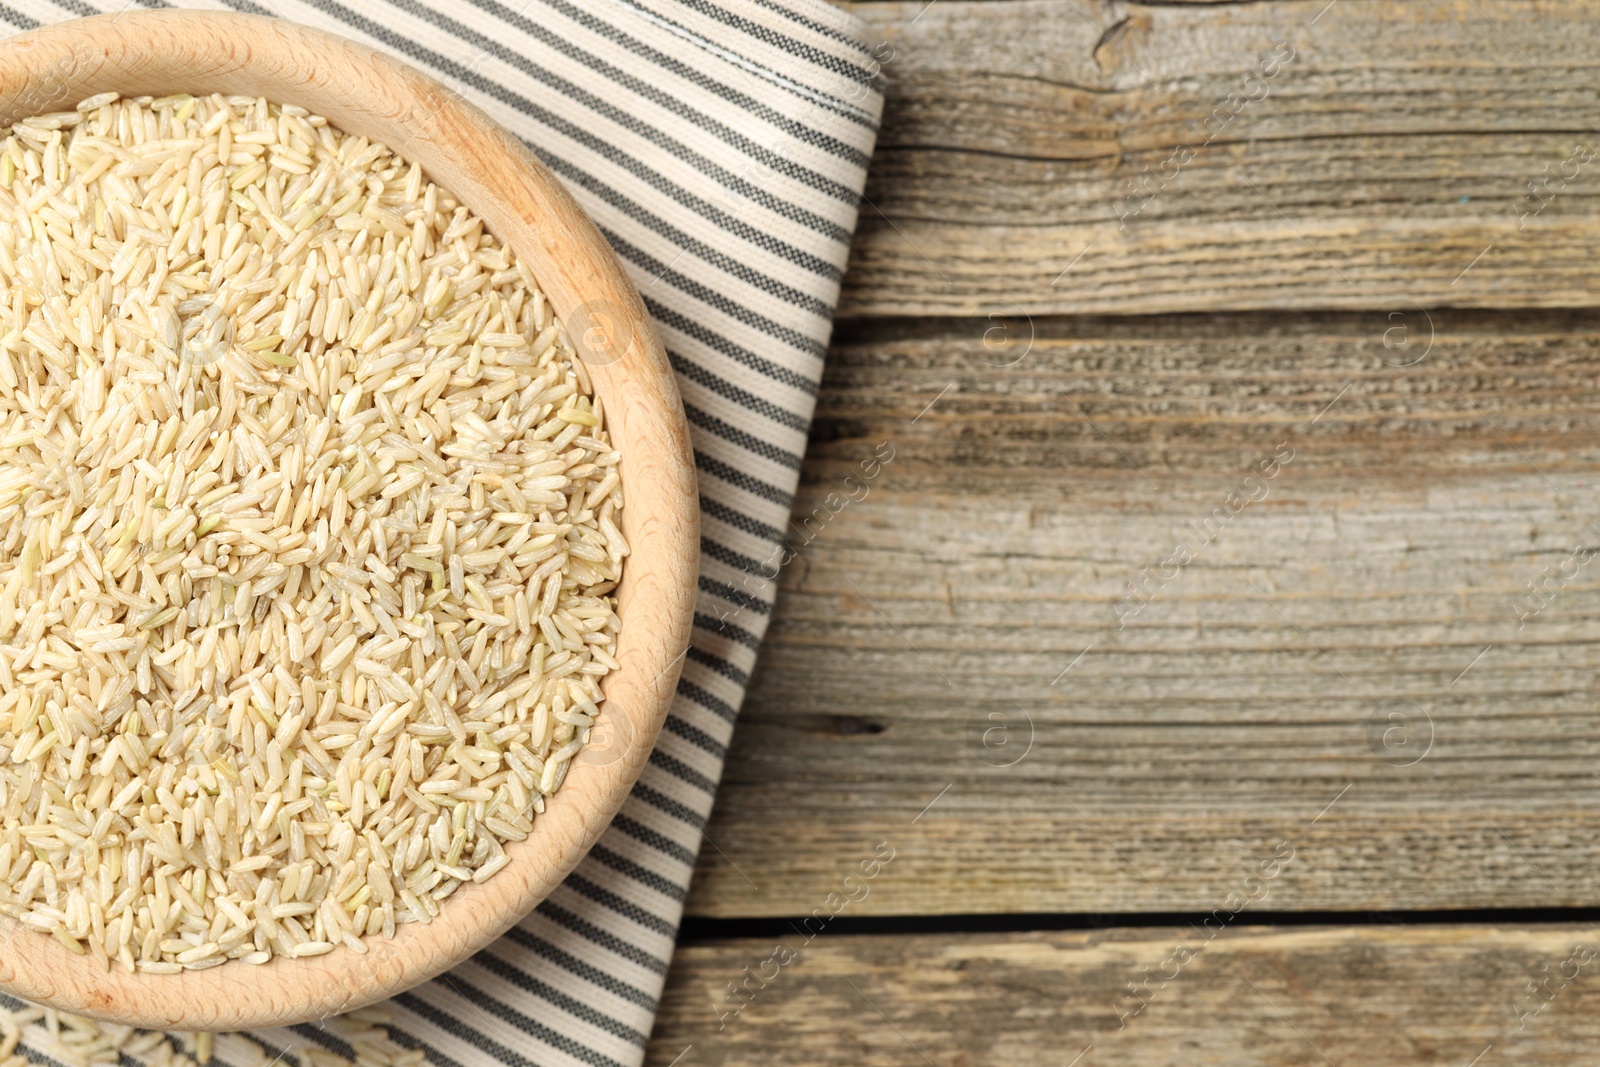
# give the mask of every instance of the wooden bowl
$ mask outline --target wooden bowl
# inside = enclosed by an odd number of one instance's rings
[[[698,558],[698,505],[688,431],[673,375],[638,293],[591,221],[526,147],[443,86],[395,60],[342,38],[266,17],[221,13],[142,10],[54,25],[0,41],[0,126],[110,90],[129,96],[182,92],[244,94],[305,106],[348,132],[386,142],[471,207],[527,263],[579,348],[607,412],[628,496],[621,523],[633,550],[619,587],[618,669],[605,679],[599,743],[579,757],[527,840],[507,847],[512,862],[489,880],[458,889],[431,924],[404,924],[393,939],[370,938],[365,955],[343,948],[309,959],[277,958],[262,967],[233,962],[211,969],[168,976],[106,971],[47,937],[0,916],[0,989],[35,1002],[102,1019],[157,1029],[229,1030],[290,1024],[345,1012],[397,994],[463,961],[517,923],[567,875],[617,813],[648,757],[669,706],[688,639]]]

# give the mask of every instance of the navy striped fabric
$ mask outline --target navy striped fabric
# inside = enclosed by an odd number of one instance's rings
[[[274,15],[348,36],[399,56],[453,87],[530,145],[595,219],[635,280],[660,329],[679,379],[694,437],[703,509],[702,568],[695,634],[671,717],[640,783],[601,842],[566,883],[505,939],[452,973],[389,1003],[386,1041],[446,1067],[491,1064],[632,1067],[642,1061],[695,860],[734,724],[772,608],[774,583],[845,264],[882,108],[877,63],[855,18],[818,0],[228,0],[188,4]],[[337,1023],[216,1039],[216,1060],[231,1067],[254,1067],[272,1060],[309,1067],[353,1056],[371,1036]],[[0,20],[14,31],[67,18],[124,9],[127,0],[0,0]],[[35,1064],[70,1061],[37,1025],[24,1038],[23,1053]],[[155,1062],[190,1043],[174,1039],[124,1061]]]

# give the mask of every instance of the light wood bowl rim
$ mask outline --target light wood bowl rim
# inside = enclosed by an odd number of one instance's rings
[[[698,506],[689,434],[671,368],[637,291],[593,223],[526,147],[445,87],[393,58],[337,36],[272,18],[221,12],[142,10],[53,24],[0,42],[0,125],[113,89],[127,96],[178,92],[246,94],[307,107],[349,132],[386,141],[478,213],[530,266],[559,317],[587,338],[588,367],[623,459],[624,529],[632,548],[619,589],[619,669],[604,681],[611,746],[574,766],[527,841],[509,846],[512,863],[485,883],[466,886],[445,902],[435,922],[402,926],[393,940],[370,939],[364,956],[344,947],[311,959],[278,958],[259,968],[238,962],[172,976],[103,971],[90,956],[77,956],[53,939],[0,916],[0,991],[78,1014],[149,1028],[216,1031],[281,1026],[345,1012],[400,993],[470,957],[520,920],[572,870],[621,807],[651,751],[668,709],[688,643],[698,562]]]

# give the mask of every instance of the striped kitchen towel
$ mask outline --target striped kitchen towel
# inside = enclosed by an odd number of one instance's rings
[[[605,233],[645,297],[679,377],[699,465],[704,537],[694,640],[666,729],[633,795],[589,857],[527,920],[468,964],[355,1020],[215,1038],[214,1060],[229,1067],[314,1067],[351,1061],[479,1065],[633,1067],[642,1061],[688,886],[735,720],[774,601],[776,570],[882,105],[876,55],[855,18],[820,0],[204,0],[198,4],[278,16],[348,36],[396,55],[455,88],[528,144],[568,187]],[[44,1019],[27,1027],[20,1050],[33,1064],[76,1065],[96,1051],[97,1033],[65,1022],[55,1035]],[[10,31],[130,6],[129,0],[0,0],[0,19]],[[123,1046],[123,1067],[196,1053],[188,1036],[126,1035],[112,1029],[100,1047]],[[11,1049],[0,1024],[0,1064]]]

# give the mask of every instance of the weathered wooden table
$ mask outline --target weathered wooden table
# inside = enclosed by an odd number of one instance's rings
[[[889,46],[889,103],[796,512],[827,515],[802,531],[732,752],[650,1055],[654,1066],[716,1064],[1475,1064],[1592,1062],[1600,1030],[1597,866],[1600,636],[1600,267],[1600,108],[1595,3],[1292,1],[1144,6],[1083,0],[939,1],[856,5]],[[835,515],[849,475],[885,441],[895,457]]]

